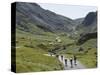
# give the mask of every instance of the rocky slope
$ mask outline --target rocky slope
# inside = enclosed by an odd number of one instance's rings
[[[21,30],[34,33],[35,31],[33,30],[37,30],[37,29],[41,31],[45,31],[56,32],[71,32],[73,29],[74,24],[75,26],[75,21],[74,21],[71,19],[57,14],[51,11],[43,9],[42,7],[35,3],[26,3],[20,2],[22,3],[17,2],[16,5],[16,20],[17,28]]]
[[[17,2],[16,5],[16,24],[17,30],[21,30],[22,31],[31,33],[40,34],[44,32],[50,32],[57,33],[61,32],[69,34],[74,37],[75,37],[76,33],[79,37],[79,39],[86,37],[87,37],[90,32],[93,33],[97,33],[97,12],[90,12],[87,14],[85,18],[81,18],[74,20],[71,19],[67,17],[65,17],[61,15],[55,13],[51,11],[44,9],[39,5],[35,3],[31,3]],[[82,37],[84,36],[81,35],[87,35],[87,36]]]
[[[95,33],[87,33],[83,35],[78,39],[77,44],[80,45],[87,41],[88,40],[92,39],[96,39],[97,37],[97,32],[93,32]]]
[[[97,12],[92,12],[88,13],[82,22],[77,26],[76,30],[78,30],[86,33],[91,32],[97,32]]]

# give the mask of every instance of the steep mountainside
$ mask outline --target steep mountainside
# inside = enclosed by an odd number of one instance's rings
[[[78,25],[76,29],[78,30],[86,33],[91,32],[98,32],[96,31],[97,29],[97,12],[92,12],[88,13],[86,17],[84,19],[81,24]]]
[[[51,11],[47,10],[44,9],[39,6],[38,4],[34,3],[21,3],[17,2],[16,5],[16,20],[17,28],[24,31],[34,33],[38,31],[36,30],[40,31],[39,33],[44,31],[55,32],[71,32],[73,29],[74,24],[75,26],[75,21],[72,20],[63,16],[57,14]]]
[[[79,38],[83,37],[80,35],[91,33],[89,32],[93,33],[98,31],[96,31],[97,29],[97,12],[89,12],[86,16],[85,18],[81,18],[73,20],[69,18],[63,16],[55,13],[51,11],[43,9],[42,7],[35,3],[29,3],[17,2],[16,5],[16,26],[18,31],[21,31],[19,30],[26,32],[28,32],[34,34],[41,34],[45,32],[51,32],[55,33],[58,32],[56,33],[62,32],[67,33],[72,37],[77,37],[78,35],[78,39]]]

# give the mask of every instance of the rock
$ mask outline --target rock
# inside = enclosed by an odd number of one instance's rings
[[[95,33],[87,33],[83,35],[78,39],[77,44],[78,45],[80,45],[87,41],[87,40],[97,38],[97,32],[93,32]]]

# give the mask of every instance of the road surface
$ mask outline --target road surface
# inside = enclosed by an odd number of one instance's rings
[[[65,70],[69,70],[72,69],[70,70],[74,69],[72,70],[77,69],[86,69],[86,67],[77,60],[77,62],[76,60],[77,65],[73,64],[73,67],[71,67],[70,60],[67,58],[65,58],[63,55],[63,59],[60,55],[58,58],[60,61],[61,62],[64,64],[64,68]],[[67,65],[65,64],[65,59],[68,59],[67,60]]]

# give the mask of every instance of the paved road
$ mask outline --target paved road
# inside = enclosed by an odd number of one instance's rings
[[[74,69],[72,70],[77,69],[85,69],[86,67],[78,61],[76,61],[77,63],[77,65],[74,65],[74,63],[72,69],[71,67],[71,65],[69,59],[64,57],[63,55],[63,59],[61,56],[60,55],[58,59],[64,64],[64,69],[66,70],[70,70],[71,69],[71,70]],[[65,60],[64,59],[67,59],[67,65],[65,64]]]
[[[67,70],[82,69],[86,69],[86,67],[77,60],[76,62],[78,64],[76,65],[73,64],[73,67],[71,67],[70,60],[67,58],[65,58],[64,54],[62,59],[61,55],[59,55],[58,60],[59,58],[60,62],[64,64],[64,69]],[[52,56],[49,54],[42,54],[46,56]],[[65,63],[65,59],[67,59],[67,66]],[[51,55],[54,57],[56,55]]]

